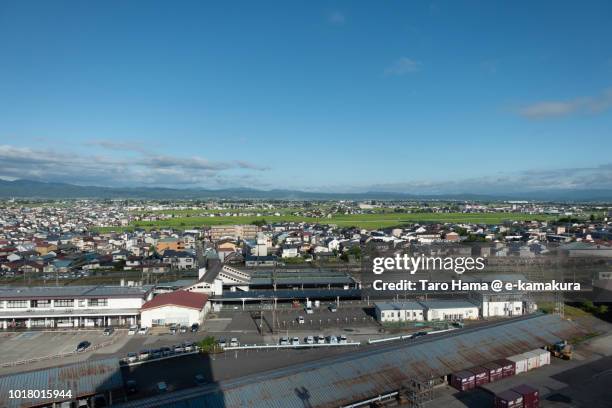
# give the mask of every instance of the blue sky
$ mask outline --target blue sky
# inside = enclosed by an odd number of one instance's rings
[[[383,1],[154,2],[150,1],[61,2],[5,1],[0,2],[0,177],[36,179],[100,185],[158,185],[178,187],[223,187],[284,188],[333,191],[385,190],[415,192],[485,192],[553,188],[612,188],[612,24],[612,2]]]

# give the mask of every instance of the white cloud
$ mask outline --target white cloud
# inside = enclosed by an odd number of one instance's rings
[[[384,70],[384,74],[388,76],[400,76],[417,72],[421,69],[422,63],[407,57],[401,57],[391,65]]]
[[[542,101],[521,107],[517,112],[522,116],[531,119],[541,119],[557,117],[563,117],[575,114],[593,114],[600,113],[609,109],[612,105],[612,89],[606,89],[601,94],[594,96],[579,97],[565,100],[554,100]]]
[[[54,181],[81,184],[90,184],[110,186],[126,185],[150,185],[171,186],[180,184],[198,186],[211,186],[223,175],[225,181],[234,178],[238,182],[251,172],[259,172],[270,168],[243,160],[211,161],[198,156],[184,157],[143,153],[138,157],[125,157],[79,154],[73,152],[26,148],[9,145],[0,145],[0,177],[16,179],[33,179],[45,181]],[[121,148],[120,143],[116,145],[107,145],[109,149]]]

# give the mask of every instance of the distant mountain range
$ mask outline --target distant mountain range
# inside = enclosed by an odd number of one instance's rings
[[[82,186],[64,183],[44,182],[29,180],[21,180],[9,181],[0,179],[0,198],[63,199],[89,198],[106,199],[209,199],[213,198],[228,199],[274,199],[297,200],[368,200],[372,199],[381,200],[464,200],[487,201],[516,200],[551,201],[560,202],[612,202],[612,190],[566,190],[556,189],[518,193],[484,195],[467,193],[457,194],[424,195],[398,192],[370,192],[348,193],[308,192],[296,190],[261,190],[245,188],[213,189],[186,189],[139,187],[131,187],[119,188],[91,186]]]

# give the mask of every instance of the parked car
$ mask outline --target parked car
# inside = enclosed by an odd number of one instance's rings
[[[151,352],[150,357],[153,358],[159,358],[163,355],[162,354],[160,349],[153,349]]]
[[[130,362],[128,363],[134,362],[138,360],[138,356],[137,354],[133,352],[129,352],[127,355],[127,362]]]
[[[82,352],[84,351],[91,346],[91,343],[88,341],[82,341],[77,345],[76,350],[78,352]]]
[[[291,344],[294,345],[299,345],[300,343],[300,341],[298,337],[293,337],[291,341]]]
[[[195,378],[194,378],[196,386],[197,385],[204,385],[206,382],[206,380],[203,374],[196,374]]]
[[[426,336],[428,333],[424,331],[419,331],[421,332],[417,332],[413,334],[412,334],[411,338],[416,338],[424,336]]]
[[[324,344],[325,342],[325,337],[322,335],[318,335],[316,338],[316,343],[319,344]]]
[[[224,348],[226,347],[226,342],[225,338],[220,338],[218,341],[218,343],[219,347]]]
[[[346,344],[348,341],[346,336],[345,335],[341,335],[339,338],[339,344]]]
[[[140,360],[144,360],[148,359],[150,355],[150,351],[148,350],[141,350],[138,355],[138,359]]]
[[[168,388],[166,383],[163,381],[161,381],[157,383],[157,390],[159,393],[163,393],[167,392]]]
[[[185,351],[185,349],[183,345],[175,345],[173,348],[174,352],[177,353],[181,353]]]
[[[184,348],[185,352],[189,352],[194,351],[195,347],[193,343],[189,342],[185,343],[184,344]]]
[[[172,336],[173,335],[177,334],[177,330],[176,326],[172,325],[171,327],[170,325],[169,332]]]
[[[314,337],[312,336],[307,336],[305,340],[306,344],[314,344]]]
[[[336,344],[338,343],[338,339],[334,336],[328,336],[328,340],[327,338],[329,344]]]
[[[135,335],[138,331],[138,326],[134,325],[132,326],[130,326],[128,330],[128,335]]]
[[[199,324],[197,323],[195,323],[191,325],[190,330],[192,332],[197,332],[199,329]]]
[[[171,354],[172,352],[172,350],[168,347],[163,347],[160,349],[162,356],[167,356]]]
[[[231,338],[230,343],[230,347],[238,347],[239,345],[240,344],[238,339],[236,338]]]
[[[329,307],[330,312],[334,313],[337,312],[337,308],[335,304],[330,304]]]
[[[113,334],[114,330],[114,328],[112,327],[108,327],[106,328],[105,328],[103,333],[105,336],[109,336]]]
[[[287,337],[281,337],[280,341],[279,339],[279,344],[282,345],[289,345],[289,338]]]
[[[188,329],[187,326],[183,326],[185,325],[181,326],[180,327],[179,332],[182,333],[187,333]]]
[[[313,314],[313,310],[312,307],[306,307],[305,310],[306,314]]]
[[[304,324],[305,322],[304,317],[302,316],[298,316],[297,320],[299,324]]]
[[[145,335],[148,333],[148,328],[144,327],[142,327],[138,330],[138,334]]]

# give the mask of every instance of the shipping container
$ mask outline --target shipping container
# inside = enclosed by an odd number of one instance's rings
[[[505,359],[499,359],[501,360],[497,360],[494,362],[502,367],[502,377],[505,378],[515,375],[515,363],[509,360]]]
[[[499,380],[503,378],[503,367],[498,364],[494,362],[490,362],[492,363],[483,364],[483,366],[482,367],[488,370],[489,378],[489,382],[494,382]]]
[[[472,372],[468,371],[461,371],[456,373],[451,374],[450,381],[450,385],[460,391],[464,391],[475,388],[475,376]]]
[[[520,355],[511,356],[506,359],[514,363],[515,367],[515,374],[519,374],[528,371],[528,357],[523,354],[518,354]]]
[[[539,367],[540,367],[540,356],[538,352],[533,351],[530,351],[523,354],[527,357],[527,370],[530,371]]]
[[[467,370],[473,373],[475,377],[475,386],[486,384],[489,382],[489,372],[486,368],[482,367],[474,367]]]
[[[494,405],[495,408],[523,408],[523,399],[522,395],[516,392],[511,390],[507,390],[500,393],[495,396]]]
[[[542,349],[536,349],[532,352],[538,354],[539,358],[539,367],[545,366],[550,364],[550,358],[551,354],[549,351]]]
[[[522,395],[523,399],[523,408],[539,408],[539,393],[538,389],[532,387],[525,384],[520,385],[512,388],[512,391]]]

